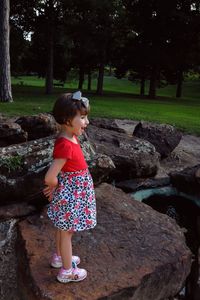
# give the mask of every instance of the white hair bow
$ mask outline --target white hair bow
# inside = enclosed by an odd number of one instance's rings
[[[89,104],[89,102],[88,98],[84,97],[82,97],[82,93],[79,91],[75,92],[72,94],[72,99],[82,101],[86,108],[88,108]]]

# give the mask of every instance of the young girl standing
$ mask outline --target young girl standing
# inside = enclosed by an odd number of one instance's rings
[[[72,244],[71,240],[74,232],[93,228],[96,224],[96,206],[93,182],[90,174],[79,143],[77,137],[83,133],[89,123],[87,116],[89,111],[89,99],[82,97],[81,92],[77,92],[72,94],[64,94],[59,97],[56,102],[53,109],[53,115],[57,123],[59,123],[61,130],[55,142],[53,154],[53,161],[45,176],[45,182],[46,186],[44,190],[44,195],[49,198],[50,203],[47,214],[57,229],[56,234],[56,253],[52,256],[51,266],[57,268],[61,268],[57,276],[58,281],[65,283],[73,281],[80,281],[86,278],[87,274],[87,270],[76,267],[80,262],[79,256],[72,256]]]

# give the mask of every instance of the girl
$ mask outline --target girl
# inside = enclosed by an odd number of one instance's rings
[[[80,146],[77,137],[83,133],[89,123],[87,116],[89,109],[89,99],[82,97],[81,92],[77,92],[72,94],[64,94],[59,97],[56,102],[53,109],[53,116],[58,124],[59,122],[61,130],[55,142],[53,154],[53,161],[45,176],[45,182],[46,186],[44,190],[44,195],[49,198],[50,203],[47,214],[57,229],[56,236],[56,253],[52,256],[51,266],[57,268],[61,268],[57,276],[58,281],[65,283],[72,281],[80,281],[86,278],[87,274],[87,270],[76,267],[80,262],[79,256],[72,256],[72,244],[71,239],[74,232],[93,228],[96,224],[96,206],[93,182],[90,174]]]

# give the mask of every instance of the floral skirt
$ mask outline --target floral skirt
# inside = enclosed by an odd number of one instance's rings
[[[96,204],[93,181],[88,169],[75,172],[61,172],[58,176],[58,186],[54,192],[51,203],[49,204],[47,212],[48,216],[56,227],[62,230],[75,231],[80,231],[93,228],[96,224]]]

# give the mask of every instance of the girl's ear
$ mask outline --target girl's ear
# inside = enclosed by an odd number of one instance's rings
[[[65,125],[70,126],[71,126],[71,120],[67,120],[65,124]]]

